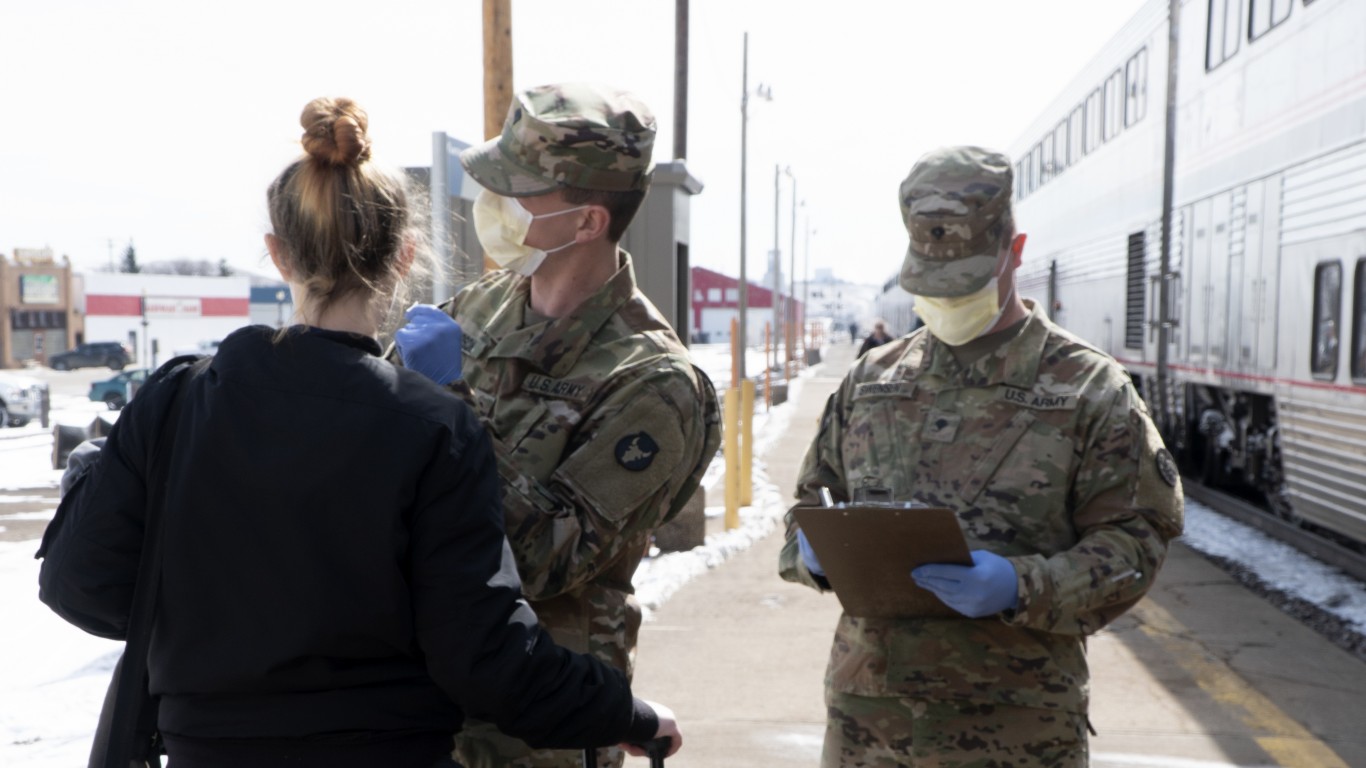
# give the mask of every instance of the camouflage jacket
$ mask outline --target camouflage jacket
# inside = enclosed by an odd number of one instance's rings
[[[652,531],[676,514],[695,491],[720,441],[718,408],[712,382],[693,365],[673,329],[637,287],[630,258],[623,250],[619,269],[609,282],[566,317],[523,326],[531,281],[507,271],[488,272],[444,307],[463,327],[463,377],[472,392],[474,404],[493,437],[502,482],[506,530],[522,576],[524,590],[542,623],[561,646],[595,655],[630,675],[641,611],[633,596],[632,576],[647,549]]]
[[[1165,558],[1168,540],[1182,532],[1183,504],[1178,473],[1128,375],[1113,359],[1056,326],[1033,305],[1019,334],[967,368],[924,329],[873,350],[856,364],[827,404],[818,434],[804,459],[797,495],[812,506],[822,485],[841,501],[864,482],[890,488],[895,498],[952,507],[972,549],[987,549],[1009,558],[1018,572],[1018,608],[983,619],[925,617],[885,620],[841,616],[827,673],[827,686],[855,695],[920,697],[1087,711],[1088,679],[1083,639],[1128,609],[1146,593]],[[796,541],[796,527],[789,512],[786,543],[780,557],[780,574],[787,580],[823,588],[802,563]]]

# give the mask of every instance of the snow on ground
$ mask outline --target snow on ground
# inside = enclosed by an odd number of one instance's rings
[[[91,637],[61,621],[37,600],[37,541],[0,542],[0,616],[4,617],[3,643],[0,647],[0,765],[29,768],[63,768],[84,763],[109,674],[123,644]],[[1315,604],[1366,632],[1366,586],[1248,527],[1219,516],[1194,501],[1187,500],[1185,543],[1197,550],[1245,564],[1275,588]],[[704,546],[645,559],[633,580],[648,615],[683,585],[745,549],[777,527],[789,501],[768,479],[765,463],[755,458],[753,505],[741,510],[741,527],[707,537]],[[50,469],[51,431],[28,427],[0,432],[0,490],[55,486],[61,472]],[[785,433],[792,407],[786,403],[755,415],[756,458]],[[104,406],[74,400],[54,403],[54,422],[87,425]],[[704,347],[694,353],[696,361],[719,382],[729,381],[729,355]],[[709,488],[721,480],[724,466],[719,455],[702,482]],[[0,526],[7,506],[23,494],[0,497]],[[797,377],[790,386],[790,402],[794,402],[804,381]],[[23,515],[51,519],[52,510]],[[708,508],[708,516],[722,515],[722,508]],[[749,371],[763,370],[761,357]]]

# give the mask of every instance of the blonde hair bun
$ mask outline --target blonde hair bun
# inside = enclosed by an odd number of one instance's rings
[[[315,99],[306,105],[300,117],[300,123],[305,130],[300,141],[308,155],[317,161],[333,165],[357,165],[369,159],[371,143],[367,135],[368,117],[366,111],[350,99],[325,97]]]

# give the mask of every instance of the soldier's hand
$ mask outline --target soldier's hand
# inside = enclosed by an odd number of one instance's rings
[[[970,553],[974,564],[970,566],[943,564],[927,564],[913,570],[910,574],[917,585],[932,592],[944,603],[965,616],[977,618],[1016,608],[1018,604],[1017,572],[1010,560],[985,550],[974,550]]]
[[[462,331],[458,323],[443,311],[432,305],[416,304],[405,313],[408,323],[395,333],[395,343],[404,366],[423,374],[436,383],[446,385],[460,379],[462,372]]]
[[[825,574],[821,565],[803,532],[798,528],[798,544],[802,560],[810,573],[823,578]]]
[[[651,745],[662,743],[667,747],[663,757],[667,758],[673,755],[682,747],[682,736],[673,711],[666,706],[652,701],[645,701],[654,711],[659,721],[659,726]],[[619,747],[629,754],[639,757],[649,756],[645,745],[622,743]]]

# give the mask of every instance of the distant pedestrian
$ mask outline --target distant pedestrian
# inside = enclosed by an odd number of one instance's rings
[[[826,678],[827,725],[821,766],[1087,766],[1088,679],[1083,640],[1129,609],[1148,591],[1165,558],[1169,541],[1183,530],[1180,476],[1129,377],[1112,358],[1052,323],[1038,305],[1016,295],[1016,277],[1026,236],[1015,233],[1011,208],[1012,165],[1005,155],[969,146],[937,150],[919,159],[900,188],[900,200],[911,243],[899,278],[927,327],[867,352],[831,398],[799,475],[799,504],[818,507],[821,488],[838,501],[850,501],[856,489],[877,490],[876,496],[952,509],[969,544],[973,565],[922,564],[905,578],[935,594],[944,606],[920,615],[880,619],[843,615],[837,628]],[[779,565],[782,578],[823,590],[831,587],[791,513]]]
[[[479,717],[543,746],[584,747],[677,734],[670,715],[632,697],[625,674],[595,659],[556,647],[526,603],[503,529],[494,446],[471,408],[424,375],[385,363],[376,337],[387,310],[397,305],[422,251],[405,176],[372,163],[367,113],[349,99],[316,99],[302,111],[304,155],[280,172],[267,191],[271,225],[265,245],[295,298],[295,324],[283,330],[254,325],[229,334],[202,373],[175,359],[156,373],[124,411],[94,459],[72,469],[67,499],[43,537],[40,598],[62,617],[94,635],[124,639],[143,545],[149,488],[164,487],[160,582],[149,661],[151,693],[160,697],[158,724],[176,768],[370,768],[451,766],[452,735],[467,716]],[[167,476],[153,477],[149,466],[160,435],[172,440]],[[173,433],[160,430],[179,391],[180,415]]]
[[[857,322],[851,322],[848,327],[851,343],[858,343],[858,334],[860,327]]]
[[[865,354],[870,350],[891,341],[893,338],[887,331],[884,322],[879,320],[874,323],[873,331],[865,338],[859,350],[858,354],[860,357]]]

